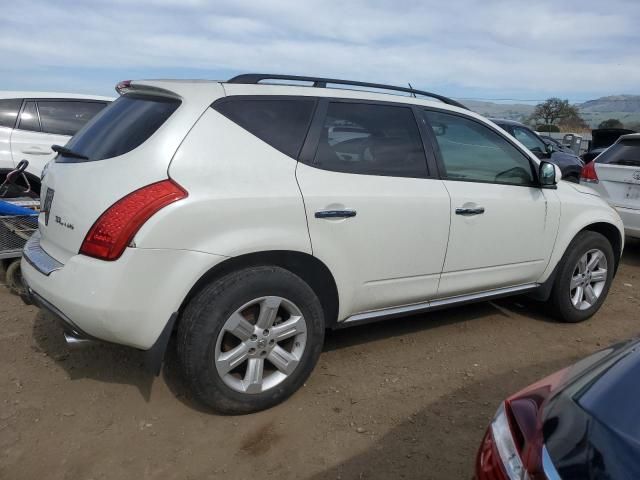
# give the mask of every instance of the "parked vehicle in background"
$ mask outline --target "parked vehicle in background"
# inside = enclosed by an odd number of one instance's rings
[[[36,193],[40,191],[40,176],[45,164],[57,154],[50,147],[54,144],[64,145],[86,123],[113,99],[108,97],[61,93],[23,92],[0,92],[0,178],[0,183],[5,175],[16,167],[21,160],[28,160],[29,165],[26,173]]]
[[[614,144],[620,136],[630,134],[637,133],[633,130],[617,128],[606,128],[604,129],[596,129],[592,130],[592,139],[590,143],[588,151],[584,153],[581,157],[586,164],[593,160],[610,146]]]
[[[554,151],[557,151],[571,154],[573,155],[574,153],[572,149],[566,145],[565,145],[559,140],[543,134],[538,133],[541,139],[547,144],[552,146]]]
[[[581,183],[592,187],[617,210],[623,221],[626,234],[633,237],[640,238],[640,133],[621,136],[618,140],[595,159],[584,167],[581,177]]]
[[[297,390],[311,373],[322,349],[325,329],[357,325],[474,301],[525,293],[552,304],[559,321],[578,322],[593,316],[605,300],[623,248],[623,227],[618,214],[588,188],[560,181],[559,167],[539,160],[519,142],[492,123],[447,97],[405,88],[329,79],[270,75],[242,75],[226,82],[180,81],[138,81],[119,84],[120,97],[72,139],[49,166],[43,179],[43,208],[37,232],[25,247],[22,265],[31,301],[55,314],[64,323],[69,339],[98,339],[146,350],[154,370],[158,373],[170,334],[175,328],[181,373],[197,399],[222,412],[246,413],[274,406]],[[409,93],[423,98],[344,88],[324,88],[331,84]],[[294,85],[262,84],[271,79],[298,82]]]
[[[563,179],[571,182],[578,183],[583,164],[582,160],[574,154],[561,150],[556,149],[554,145],[542,139],[538,134],[522,123],[510,120],[491,118],[491,120],[519,141],[535,154],[538,158],[547,160],[559,166],[562,172]]]
[[[638,408],[640,365],[640,341],[631,340],[600,351],[528,387],[506,399],[500,406],[483,440],[476,459],[476,480],[513,479],[539,479],[558,480],[591,479],[623,480],[640,478],[640,412]]]

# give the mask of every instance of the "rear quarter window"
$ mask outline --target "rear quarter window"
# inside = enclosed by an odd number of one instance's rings
[[[263,97],[259,98],[227,97],[214,103],[213,108],[224,116],[274,148],[293,158],[297,158],[309,127],[316,103],[315,99],[288,99]]]
[[[147,141],[174,112],[179,107],[180,103],[178,99],[156,96],[137,94],[128,94],[122,96],[100,112],[90,121],[70,140],[66,146],[75,152],[88,158],[88,160],[60,155],[56,158],[56,162],[63,163],[74,163],[101,160],[119,156],[131,151]]]
[[[613,145],[596,158],[596,162],[600,164],[607,164],[640,167],[640,139],[636,140],[624,140]]]

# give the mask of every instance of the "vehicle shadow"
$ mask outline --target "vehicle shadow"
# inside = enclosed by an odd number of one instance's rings
[[[569,356],[560,360],[533,365],[518,370],[517,374],[512,371],[504,372],[479,380],[473,380],[461,388],[441,397],[413,414],[380,438],[376,438],[375,426],[366,429],[361,435],[370,435],[373,445],[362,453],[351,458],[347,461],[310,478],[314,480],[335,479],[381,479],[402,478],[439,479],[472,478],[476,453],[485,432],[499,404],[503,399],[530,384],[576,361],[579,357]]]
[[[43,311],[39,311],[34,321],[33,334],[38,349],[46,354],[65,370],[71,380],[87,378],[109,383],[127,384],[136,386],[145,401],[149,402],[155,377],[144,368],[145,352],[113,344],[99,343],[77,350],[70,350],[64,339],[62,326],[53,318]],[[420,331],[438,328],[446,325],[470,321],[498,314],[510,317],[514,312],[544,321],[551,321],[540,311],[540,305],[524,297],[513,297],[494,302],[485,302],[418,315],[327,332],[324,351],[338,350],[387,338],[401,336]],[[177,399],[190,408],[208,414],[214,413],[211,409],[192,398],[179,372],[174,338],[172,338],[167,349],[164,365],[161,374],[168,388]]]
[[[126,384],[136,386],[145,400],[149,402],[154,376],[144,370],[144,352],[113,344],[99,343],[76,350],[70,350],[63,337],[63,328],[55,319],[45,312],[39,310],[34,320],[33,331],[33,337],[39,350],[55,361],[68,375],[71,380],[87,378],[109,383]]]
[[[482,319],[496,314],[511,318],[522,316],[545,322],[556,322],[546,310],[544,305],[525,296],[516,296],[488,302],[481,302],[409,316],[326,332],[324,351],[337,350],[386,338],[402,336],[420,331],[440,328],[447,325]]]
[[[631,238],[627,237],[625,243],[623,254],[620,263],[623,265],[635,267],[640,267],[640,239]]]

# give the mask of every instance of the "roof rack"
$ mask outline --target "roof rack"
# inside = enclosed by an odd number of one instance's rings
[[[241,74],[228,80],[227,83],[246,84],[257,84],[264,80],[285,80],[311,82],[313,87],[320,88],[326,88],[328,84],[356,86],[409,93],[414,95],[419,95],[434,98],[441,101],[446,104],[466,109],[468,108],[460,103],[447,97],[432,93],[411,88],[364,82],[329,78],[271,74]]]

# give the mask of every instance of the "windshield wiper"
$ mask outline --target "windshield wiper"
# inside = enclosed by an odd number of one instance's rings
[[[53,151],[65,156],[70,157],[87,160],[90,158],[86,156],[78,153],[66,147],[58,145],[52,145],[51,147]]]

